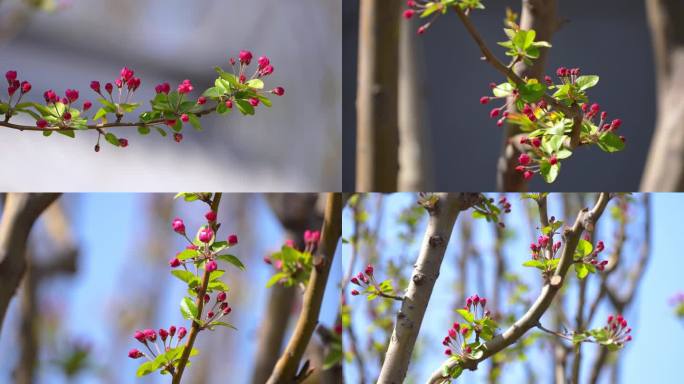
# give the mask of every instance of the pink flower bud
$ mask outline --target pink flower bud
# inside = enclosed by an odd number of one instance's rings
[[[249,104],[254,107],[258,106],[260,101],[258,100],[260,99],[256,98],[252,97],[253,98],[249,98]]]
[[[406,9],[403,13],[403,17],[408,20],[409,19],[411,19],[415,13],[415,11],[411,9],[407,10]]]
[[[261,70],[261,75],[263,76],[267,76],[273,73],[274,72],[274,68],[272,65],[268,65],[262,69]]]
[[[128,146],[128,140],[124,138],[120,138],[119,141],[119,146],[123,148],[124,148]]]
[[[62,117],[64,121],[68,121],[71,120],[72,116],[70,112],[69,113],[68,111],[63,113]]]
[[[170,267],[175,268],[181,265],[181,261],[177,258],[174,258],[169,261],[169,263]]]
[[[521,165],[527,165],[530,163],[531,159],[529,155],[525,153],[523,153],[519,156],[518,161]]]
[[[523,175],[523,178],[526,180],[531,180],[534,175],[534,173],[530,171],[525,171]]]
[[[180,143],[183,139],[183,135],[180,133],[175,133],[173,136],[175,142]]]
[[[205,268],[206,272],[211,272],[216,270],[217,269],[217,265],[216,261],[212,260],[211,260],[206,263]]]
[[[270,60],[265,56],[261,56],[258,60],[258,65],[261,70],[270,64]]]
[[[359,281],[356,277],[352,277],[350,281],[352,281],[350,282],[356,285],[360,285],[359,282]]]
[[[144,332],[137,330],[134,334],[134,338],[140,342],[143,343],[146,341],[146,337],[144,333]]]
[[[121,69],[120,75],[122,80],[126,82],[132,79],[134,75],[134,71],[126,67],[125,67]]]
[[[373,275],[374,269],[372,265],[370,264],[368,264],[365,270],[366,275],[370,276],[369,277]]]
[[[208,319],[209,318],[213,318],[215,314],[214,313],[213,311],[209,311],[207,314]]]
[[[207,100],[206,97],[202,96],[200,96],[197,101],[197,104],[202,105],[204,105],[205,104]]]
[[[351,295],[353,296],[355,296],[359,295],[359,291],[357,290],[351,290]]]
[[[240,51],[238,56],[241,63],[247,65],[249,65],[253,57],[252,53],[251,52],[246,50],[241,50],[243,51]]]
[[[468,332],[468,328],[464,327],[463,327],[460,332],[462,332],[460,333],[464,336],[466,336],[466,335]]]
[[[143,331],[143,332],[145,336],[148,341],[155,341],[157,337],[156,333],[154,330],[150,329],[147,329]]]
[[[90,86],[90,87],[94,92],[99,93],[101,92],[101,86],[99,81],[91,81]]]
[[[230,246],[234,246],[234,245],[238,244],[238,237],[236,234],[232,234],[228,236],[227,241]]]
[[[168,330],[170,336],[173,337],[175,335],[176,331],[176,327],[174,326],[170,326]]]
[[[189,120],[189,116],[186,114],[182,114],[180,118],[182,122],[188,122]]]
[[[23,93],[27,93],[32,89],[32,85],[27,81],[25,81],[21,83],[21,92]]]
[[[217,217],[217,216],[216,212],[212,211],[210,211],[205,214],[205,218],[206,218],[208,222],[212,222],[216,221]]]
[[[271,92],[276,95],[279,96],[283,96],[285,92],[284,88],[279,86],[279,87],[274,88]]]
[[[11,70],[6,72],[5,76],[8,82],[10,82],[16,80],[18,75],[17,71]]]
[[[143,356],[142,352],[134,348],[129,351],[128,356],[133,359],[137,359]]]
[[[185,327],[180,327],[178,330],[178,340],[180,340],[184,338],[184,337],[187,333],[187,331]]]
[[[500,110],[499,108],[495,108],[490,111],[490,116],[491,118],[495,118],[499,116],[500,112]]]
[[[448,331],[448,334],[451,339],[456,339],[457,335],[457,331],[452,328],[451,327]]]
[[[84,101],[83,106],[83,110],[84,112],[89,110],[92,106],[92,103],[89,101]]]
[[[180,218],[175,218],[172,222],[172,227],[174,231],[180,234],[184,234],[185,232],[185,226],[183,222]]]
[[[179,94],[186,94],[191,92],[194,88],[190,81],[191,80],[186,79],[178,86],[177,90]]]
[[[79,96],[79,92],[77,90],[71,89],[67,89],[65,93],[66,96],[70,103],[71,102],[72,103],[76,101],[77,100]]]
[[[224,315],[228,315],[227,314],[231,313],[232,309],[230,306],[227,306],[222,310]]]
[[[161,327],[158,331],[158,333],[160,337],[163,341],[165,341],[169,334],[168,331],[162,328]]]
[[[490,99],[490,97],[484,96],[480,98],[480,103],[484,105],[489,103]]]
[[[37,127],[43,129],[47,127],[48,126],[48,122],[46,120],[42,119],[41,119],[37,121],[36,124]]]
[[[225,103],[226,108],[231,109],[232,109],[233,105],[232,101],[231,100],[227,100]]]
[[[198,236],[198,240],[201,242],[205,243],[209,243],[214,235],[214,233],[212,229],[208,227],[204,227],[199,231]]]
[[[452,353],[451,349],[447,348],[444,353],[446,354],[444,355],[451,356],[452,354]]]
[[[217,300],[218,302],[222,302],[226,300],[226,296],[227,296],[225,292],[221,291],[222,292],[219,292],[217,296]]]
[[[106,83],[105,86],[105,90],[110,94],[112,93],[113,89],[113,85],[110,83]]]

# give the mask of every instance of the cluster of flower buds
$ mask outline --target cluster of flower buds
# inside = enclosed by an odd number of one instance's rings
[[[555,165],[559,162],[555,153],[547,157],[539,148],[541,145],[541,141],[539,137],[528,138],[523,136],[520,140],[520,144],[527,144],[531,146],[532,150],[531,152],[521,153],[518,159],[519,165],[514,169],[518,172],[522,173],[524,179],[529,180],[533,177],[535,173],[539,172],[541,168],[541,164],[545,159],[551,165]]]
[[[320,240],[320,231],[316,230],[306,230],[303,235],[304,244],[305,244],[304,252],[314,253],[317,247]],[[283,267],[283,261],[280,259],[273,261],[271,257],[267,255],[263,259],[266,264],[273,265],[276,269],[281,270]],[[286,240],[284,245],[297,250],[297,246],[295,241],[291,239]]]
[[[244,84],[249,80],[256,79],[260,79],[268,76],[274,73],[274,67],[268,57],[262,56],[257,59],[257,67],[254,73],[248,78],[245,71],[252,61],[254,56],[251,51],[243,50],[239,52],[237,59],[233,57],[229,58],[229,62],[234,69],[234,73],[238,78],[239,82]],[[277,96],[283,96],[285,93],[284,87],[279,86],[272,89],[270,93],[274,94]],[[258,106],[261,101],[257,98],[251,98],[247,101],[254,107]],[[230,99],[226,101],[226,107],[230,109],[234,102]]]
[[[211,272],[219,268],[211,251],[206,247],[204,247],[206,252],[200,252],[196,258],[192,258],[181,260],[177,256],[168,261],[171,268],[176,268],[187,263],[191,264],[199,260],[206,260],[204,267],[207,272]],[[202,226],[198,232],[197,239],[203,244],[208,245],[215,237],[215,233],[212,227],[216,223],[217,215],[215,211],[210,211],[205,214],[207,224]],[[182,219],[177,217],[171,221],[172,229],[177,233],[185,238],[189,243],[186,249],[202,251],[187,235],[185,225]],[[227,237],[227,243],[229,247],[238,244],[238,238],[236,234],[232,234]]]
[[[589,121],[593,123],[593,119],[597,116],[599,116],[599,121],[597,125],[600,132],[613,132],[618,130],[622,123],[621,119],[617,118],[612,120],[608,123],[608,115],[606,111],[600,111],[600,105],[596,103],[590,104],[584,103],[581,105],[581,109],[584,114],[584,119]],[[625,141],[624,136],[620,136],[621,140]]]
[[[446,347],[444,353],[448,356],[458,356],[465,357],[471,353],[472,353],[472,348],[467,345],[467,337],[469,329],[466,325],[462,325],[455,321],[452,326],[448,331],[441,344]]]
[[[479,314],[479,318],[488,317],[491,313],[485,309],[487,303],[487,299],[479,297],[476,293],[466,299],[466,303],[463,308],[475,314],[475,318],[477,319]],[[478,311],[478,308],[481,308],[481,311]]]
[[[20,93],[20,97],[29,92],[32,87],[31,83],[27,81],[23,81],[23,82],[18,79],[18,75],[17,71],[11,70],[6,72],[5,77],[7,81],[8,85],[7,91],[9,96],[11,100],[18,89]]]
[[[186,328],[182,327],[177,328],[173,325],[166,329],[160,328],[157,333],[154,329],[139,330],[135,332],[133,337],[145,346],[149,354],[134,348],[129,351],[128,356],[133,359],[144,357],[153,361],[158,354],[162,354],[171,349],[179,346],[182,339],[186,336],[187,332]]]
[[[608,331],[610,339],[614,340],[616,344],[621,345],[632,340],[632,336],[630,334],[632,329],[628,325],[627,321],[620,315],[612,316],[614,315],[609,315],[607,319],[607,324],[604,328]]]
[[[114,80],[114,85],[108,81],[104,87],[104,91],[107,93],[108,97],[102,92],[101,83],[95,80],[91,81],[90,86],[91,90],[92,90],[103,98],[108,99],[113,103],[115,103],[113,96],[114,86],[119,90],[118,95],[118,103],[127,103],[132,95],[141,85],[141,79],[134,76],[135,71],[127,67],[121,69],[119,77]],[[124,87],[127,91],[124,97],[123,91]]]
[[[372,264],[368,264],[363,272],[359,272],[358,274],[350,279],[351,283],[360,287],[365,290],[370,286],[376,286],[377,284],[374,277],[373,272],[374,272],[374,268]],[[354,296],[361,294],[357,289],[352,289],[350,293]]]
[[[532,259],[537,260],[545,255],[543,255],[543,250],[546,249],[551,241],[551,237],[547,235],[540,235],[538,238],[536,243],[530,243],[530,249],[532,252]],[[561,242],[559,241],[554,243],[551,247],[551,258],[554,258],[561,246]]]
[[[432,7],[432,16],[430,20],[418,27],[417,32],[420,35],[424,34],[434,21],[440,15],[441,15],[447,5],[440,1],[418,0],[408,0],[406,3],[408,9],[404,10],[403,15],[404,19],[410,19],[414,17],[414,15],[423,13],[428,7]],[[466,14],[472,8],[476,7],[476,3],[464,1],[459,4],[454,4],[453,7],[461,6],[469,7],[465,9]]]
[[[502,196],[499,200],[498,203],[504,213],[510,213],[511,211],[511,205],[506,196]]]
[[[495,108],[491,109],[489,114],[492,119],[497,119],[497,126],[501,127],[509,116],[507,109],[513,103],[515,103],[519,96],[519,92],[517,89],[513,89],[510,94],[510,98],[506,96],[482,96],[479,100],[481,105],[486,105],[490,103],[490,101],[502,99],[504,102],[503,104]],[[496,88],[497,84],[492,82],[488,85],[492,89]]]
[[[580,68],[571,68],[571,69],[564,67],[560,67],[556,70],[556,74],[561,80],[564,83],[568,82],[569,83],[574,84],[576,80],[580,75]],[[546,81],[549,82],[548,78]]]
[[[599,260],[598,257],[600,253],[604,251],[605,246],[603,241],[598,241],[597,244],[592,253],[585,257],[582,261],[586,263],[589,263],[595,266],[599,271],[603,271],[608,263],[608,260]]]
[[[211,326],[211,323],[217,321],[221,318],[231,313],[232,309],[226,300],[228,295],[223,291],[219,291],[216,296],[213,306],[209,309],[206,316],[208,320],[205,324],[205,327]],[[209,303],[211,300],[210,294],[205,294],[203,299],[205,304]]]

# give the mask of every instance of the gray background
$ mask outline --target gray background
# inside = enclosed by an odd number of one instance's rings
[[[556,182],[548,186],[538,176],[530,185],[530,190],[573,191],[594,191],[599,190],[634,191],[638,188],[655,123],[655,88],[650,35],[646,21],[644,2],[639,0],[609,1],[559,1],[559,15],[568,22],[554,35],[546,71],[551,75],[558,66],[581,67],[583,74],[599,74],[600,82],[589,94],[591,100],[600,104],[612,118],[619,117],[624,121],[619,133],[626,136],[628,145],[624,151],[616,154],[607,154],[596,148],[581,148],[566,161]],[[489,81],[502,82],[503,78],[485,63],[479,62],[480,52],[454,14],[450,13],[439,19],[421,39],[424,44],[427,91],[427,110],[432,138],[436,180],[435,190],[465,190],[486,191],[495,190],[495,171],[503,132],[489,116],[490,106],[481,106],[478,98],[488,94]],[[355,110],[358,0],[345,0],[343,6],[343,77],[343,139],[344,147],[343,186],[345,190],[353,190],[355,166]],[[473,13],[473,21],[487,42],[500,58],[504,52],[494,43],[504,40],[502,21],[507,5],[520,12],[520,1],[490,1],[484,2],[488,9]]]
[[[194,82],[196,96],[213,83],[216,64],[228,68],[228,54],[236,55],[240,49],[251,49],[256,56],[268,55],[275,67],[275,72],[266,82],[268,87],[285,86],[286,96],[274,99],[273,109],[260,108],[256,116],[209,117],[203,119],[204,133],[184,128],[185,139],[181,145],[154,133],[142,138],[133,129],[114,132],[129,139],[130,145],[125,150],[106,145],[99,154],[92,150],[98,135],[93,132],[82,133],[75,140],[58,135],[46,138],[37,133],[0,129],[0,191],[168,191],[187,190],[264,191],[317,191],[338,190],[341,186],[341,3],[337,1],[305,0],[193,0],[59,0],[62,5],[57,12],[31,12],[23,19],[15,13],[21,0],[2,0],[0,7],[0,66],[3,88],[5,70],[17,69],[20,77],[33,83],[32,100],[42,100],[42,93],[50,87],[62,95],[66,88],[79,88],[82,99],[94,100],[96,95],[88,89],[90,81],[113,79],[124,65],[132,67],[143,82],[135,100],[146,102],[154,93],[154,85],[167,80],[174,87],[186,77]],[[6,30],[14,21],[19,25],[8,34]]]

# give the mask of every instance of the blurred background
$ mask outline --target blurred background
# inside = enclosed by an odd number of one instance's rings
[[[173,200],[173,195],[141,194],[67,194],[59,198],[38,221],[29,240],[29,270],[9,307],[0,338],[0,383],[168,383],[170,378],[156,373],[137,379],[134,372],[142,361],[127,358],[128,349],[140,347],[132,335],[136,329],[189,325],[178,310],[185,285],[170,274],[168,261],[187,244],[171,230],[170,223],[175,216],[184,219],[188,232],[192,233],[205,222],[206,203]],[[239,235],[239,243],[232,252],[246,265],[245,272],[227,265],[222,280],[229,285],[228,300],[233,310],[226,320],[237,327],[238,331],[222,328],[198,335],[197,346],[200,352],[186,372],[183,383],[263,383],[270,372],[259,368],[278,358],[283,344],[288,340],[301,308],[301,289],[264,286],[276,270],[263,261],[264,256],[278,250],[287,238],[302,244],[301,233],[307,228],[320,228],[323,198],[316,195],[294,195],[224,194],[218,214],[221,238],[233,232]],[[320,317],[319,328],[332,329],[339,314],[339,283],[342,277],[338,250],[329,278]],[[318,368],[327,350],[320,331],[313,336],[305,357]],[[21,381],[28,374],[33,374],[33,381]],[[314,373],[309,384],[322,379]]]
[[[285,2],[277,0],[199,0],[191,2],[176,0],[0,0],[0,70],[17,69],[20,78],[32,81],[31,100],[40,101],[44,90],[53,89],[61,95],[67,87],[80,89],[82,99],[96,99],[89,86],[91,80],[112,81],[124,65],[132,68],[143,81],[135,99],[146,103],[154,94],[154,86],[166,80],[174,86],[184,79],[191,79],[197,92],[214,84],[214,65],[228,69],[228,57],[244,49],[252,50],[255,56],[268,55],[276,70],[267,82],[267,86],[283,85],[287,96],[275,99],[271,109],[260,108],[255,116],[203,117],[204,133],[184,128],[185,139],[181,145],[157,135],[139,136],[135,129],[115,131],[130,140],[129,148],[120,149],[105,145],[99,154],[92,151],[98,135],[93,132],[80,133],[75,140],[60,135],[43,138],[40,134],[0,129],[0,160],[4,164],[0,184],[2,191],[176,191],[192,185],[194,190],[265,191],[339,191],[341,180],[341,3],[337,1],[299,0]]]
[[[684,337],[681,291],[684,287],[680,275],[684,265],[679,254],[679,222],[684,210],[684,197],[679,194],[636,194],[624,199],[613,199],[600,220],[594,235],[595,241],[603,239],[606,249],[598,258],[611,261],[607,268],[607,296],[603,295],[586,329],[603,327],[608,313],[623,313],[633,330],[633,340],[617,353],[605,355],[595,382],[593,375],[599,357],[606,349],[594,344],[583,344],[579,383],[675,383],[681,361],[679,350]],[[542,281],[538,270],[521,265],[530,258],[529,244],[539,235],[537,205],[514,194],[506,194],[513,212],[501,217],[506,227],[503,231],[493,223],[471,218],[471,211],[459,215],[425,314],[405,383],[424,383],[446,358],[441,342],[454,321],[463,322],[454,309],[463,307],[466,298],[475,293],[488,299],[487,307],[504,330],[526,311],[539,293]],[[412,193],[398,193],[389,195],[363,194],[357,205],[346,207],[343,218],[343,237],[351,241],[342,247],[342,263],[345,274],[362,271],[367,263],[374,263],[376,280],[391,279],[399,295],[406,288],[421,244],[427,221],[425,210],[416,204],[418,196]],[[355,287],[350,284],[344,294],[351,313],[349,327],[345,328],[344,346],[347,351],[358,350],[360,355],[348,360],[344,366],[345,378],[351,383],[359,383],[362,373],[369,384],[377,379],[400,304],[392,300],[378,299],[368,302],[364,296],[351,296],[348,291]],[[559,351],[559,340],[533,328],[518,342],[480,365],[477,371],[465,371],[457,382],[467,383],[554,383],[556,356],[566,356],[567,372],[571,371],[572,349]],[[564,288],[541,319],[543,326],[559,331],[575,329],[578,300],[582,285],[570,269]],[[592,206],[595,195],[551,194],[548,201],[548,214],[566,222],[574,221],[580,206]],[[584,320],[588,318],[590,304],[599,296],[602,280],[599,275],[591,275],[584,280]],[[497,200],[504,195],[489,194]],[[355,334],[356,342],[352,342],[351,333]]]
[[[410,68],[399,70],[399,83],[414,84],[412,93],[406,96],[407,105],[399,101],[400,138],[411,147],[400,153],[399,190],[423,191],[427,190],[456,191],[468,190],[487,191],[496,190],[496,168],[504,133],[489,116],[490,106],[479,105],[479,97],[489,94],[489,82],[503,82],[502,76],[480,59],[481,53],[455,15],[450,12],[437,20],[424,35],[417,37],[415,31],[419,21],[407,22],[401,18],[400,31],[402,35],[399,57]],[[596,148],[578,150],[566,161],[556,182],[550,185],[537,176],[529,185],[529,190],[569,191],[608,190],[637,191],[639,187],[656,123],[656,82],[652,38],[646,14],[646,4],[658,1],[628,0],[619,2],[619,12],[615,2],[577,1],[558,1],[558,13],[562,25],[552,38],[546,69],[551,75],[559,66],[580,67],[583,74],[599,74],[600,82],[591,92],[590,97],[613,117],[622,119],[621,134],[627,138],[626,150],[615,154],[607,154]],[[343,76],[346,80],[343,85],[344,156],[343,183],[345,190],[351,191],[359,180],[356,173],[357,127],[356,112],[359,17],[359,0],[343,1]],[[485,1],[486,10],[471,13],[473,22],[489,46],[498,57],[505,57],[495,42],[504,41],[503,24],[506,6],[519,13],[521,1]],[[679,152],[668,152],[672,171],[678,168]],[[407,114],[405,126],[417,131],[404,134],[401,121],[403,112]],[[672,71],[684,69],[682,60],[672,63]],[[679,148],[679,135],[673,135],[670,141]],[[669,190],[676,187],[652,187],[651,191]],[[672,25],[672,36],[681,29],[681,25]],[[676,9],[682,10],[680,2],[668,2]],[[393,145],[382,139],[380,145]],[[392,171],[381,169],[380,174]],[[681,132],[681,119],[677,126]],[[670,109],[682,110],[672,105]]]

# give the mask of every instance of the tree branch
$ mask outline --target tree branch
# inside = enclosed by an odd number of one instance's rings
[[[23,276],[26,266],[26,244],[31,228],[39,216],[52,202],[58,198],[60,194],[32,194],[10,193],[5,200],[2,217],[0,221],[0,330],[1,330],[5,314],[10,301],[16,290]]]
[[[173,377],[172,382],[174,384],[180,384],[183,373],[186,366],[195,341],[198,334],[201,330],[199,322],[193,321],[188,336],[187,340],[180,358],[177,365],[176,372],[171,372]],[[203,308],[204,306],[204,298],[208,285],[211,272],[207,272],[205,268],[202,280],[202,282],[195,301],[195,306],[197,307],[198,319],[202,317]],[[222,193],[215,193],[211,202],[211,210],[218,214],[218,209],[221,201]],[[218,229],[218,219],[213,221],[212,230],[216,233]]]
[[[443,194],[436,194],[437,202],[428,209],[430,216],[419,254],[401,308],[397,314],[394,328],[379,377],[378,383],[391,384],[398,384],[404,381],[412,353],[434,285],[437,279],[442,261],[453,230],[453,226],[460,211],[470,208],[480,198],[479,194],[462,193],[458,194]]]
[[[484,353],[479,359],[468,359],[461,362],[463,367],[474,371],[480,362],[513,344],[529,330],[539,324],[539,320],[551,304],[554,298],[561,287],[568,269],[572,265],[574,253],[584,230],[593,231],[595,224],[602,214],[610,198],[609,194],[604,192],[600,194],[592,210],[584,209],[580,211],[573,226],[564,228],[563,235],[564,242],[559,263],[554,273],[543,287],[539,296],[527,312],[505,331],[486,343],[482,349]],[[427,382],[431,384],[440,383],[449,379],[443,375],[443,370],[440,366],[432,375]],[[452,358],[442,364],[450,368],[457,364]]]
[[[314,258],[314,267],[307,285],[302,308],[296,327],[285,350],[276,364],[272,374],[266,383],[271,384],[288,384],[297,381],[297,371],[301,359],[314,331],[317,324],[324,293],[334,256],[341,234],[342,195],[338,193],[329,193],[327,200],[319,247]]]

